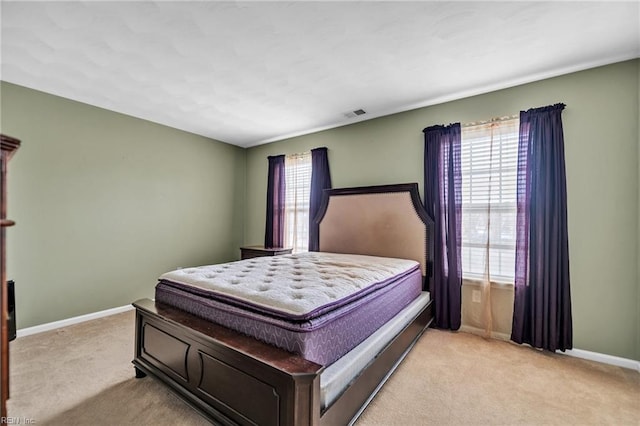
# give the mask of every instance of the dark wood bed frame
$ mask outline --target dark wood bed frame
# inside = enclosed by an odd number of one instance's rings
[[[336,401],[322,411],[320,399],[320,377],[323,367],[301,357],[169,306],[143,298],[133,304],[136,309],[136,336],[134,364],[137,378],[150,374],[166,384],[187,402],[216,424],[231,425],[239,424],[268,425],[345,425],[354,422],[433,320],[433,304],[429,304],[365,367]],[[429,271],[432,257],[431,240],[433,226],[420,201],[417,184],[393,185],[327,190],[317,220],[320,225],[320,250],[323,251],[323,221],[333,198],[354,195],[408,193],[414,211],[424,226],[424,259],[420,259],[424,271]],[[394,227],[405,225],[386,222],[383,226],[388,232],[396,232]],[[425,289],[429,288],[429,273],[425,277]],[[381,255],[377,244],[374,253],[356,253]],[[377,227],[381,220],[373,218]],[[383,214],[388,222],[389,212]]]

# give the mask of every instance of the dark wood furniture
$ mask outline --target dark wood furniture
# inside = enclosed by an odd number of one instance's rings
[[[1,379],[0,388],[0,418],[7,418],[6,401],[9,397],[9,340],[8,317],[8,296],[6,271],[5,232],[5,228],[14,225],[13,221],[7,219],[7,176],[8,162],[20,145],[20,141],[4,135],[0,135],[0,180],[1,184],[0,193],[0,375]]]
[[[325,409],[321,409],[320,378],[323,367],[298,356],[158,302],[142,299],[133,304],[136,309],[136,335],[134,364],[137,378],[151,374],[165,383],[208,418],[217,424],[290,425],[347,425],[355,420],[433,320],[433,305],[429,304],[364,368],[337,400]],[[372,254],[390,257],[419,258],[423,271],[427,270],[432,257],[429,247],[433,225],[421,205],[416,184],[407,184],[325,191],[325,198],[317,220],[320,226],[320,250],[361,254]],[[336,220],[343,214],[358,216],[353,220]],[[333,229],[343,223],[349,223],[350,230]],[[413,246],[415,253],[405,251],[407,246]],[[354,238],[363,240],[355,244],[348,242]],[[402,256],[392,256],[399,249]]]
[[[242,260],[256,257],[271,256],[281,255],[285,254],[289,254],[292,252],[292,248],[266,248],[263,246],[245,246],[240,248]]]

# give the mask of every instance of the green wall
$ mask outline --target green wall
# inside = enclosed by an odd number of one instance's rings
[[[139,298],[153,296],[154,286],[160,274],[176,267],[235,260],[242,240],[244,197],[245,150],[189,133],[3,82],[1,86],[1,132],[20,139],[23,144],[10,163],[9,183],[9,216],[18,223],[8,231],[8,275],[16,281],[18,329],[125,305]]]
[[[301,151],[327,145],[334,187],[410,182],[418,182],[422,191],[423,138],[422,129],[428,125],[475,121],[516,113],[520,110],[562,102],[568,104],[563,114],[567,171],[570,260],[575,348],[640,360],[639,255],[639,152],[640,147],[638,126],[639,60],[632,60],[438,105],[432,106],[248,149],[246,160],[245,244],[257,244],[263,241],[266,197],[267,156]]]
[[[463,123],[516,113],[521,110],[563,101],[568,194],[570,251],[575,348],[640,360],[640,223],[640,137],[639,132],[640,60],[635,60],[594,69],[251,148],[246,150],[174,129],[6,83],[1,83],[2,132],[23,140],[23,145],[10,164],[9,216],[18,222],[8,233],[8,270],[18,287],[18,328],[22,328],[128,304],[139,297],[150,297],[158,275],[176,267],[237,259],[240,244],[260,244],[264,238],[267,156],[328,146],[334,187],[410,182],[422,183],[423,128],[431,124]]]

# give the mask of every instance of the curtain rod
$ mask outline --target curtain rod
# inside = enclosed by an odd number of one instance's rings
[[[477,126],[496,123],[499,122],[519,118],[519,114],[514,114],[514,115],[498,117],[491,118],[490,120],[472,122],[463,124],[462,127],[468,127]]]
[[[291,157],[300,157],[308,155],[310,155],[310,151],[303,151],[305,152],[301,152],[286,154],[286,156]]]

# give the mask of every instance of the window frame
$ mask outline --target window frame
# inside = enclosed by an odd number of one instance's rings
[[[292,253],[306,252],[309,248],[309,230],[310,196],[312,165],[311,151],[304,152],[285,155],[285,206],[284,213],[285,217],[284,222],[284,246],[292,248]],[[295,243],[292,239],[296,239]]]
[[[475,256],[489,256],[489,281],[496,284],[513,285],[515,280],[515,271],[517,196],[516,192],[519,127],[519,117],[513,116],[481,123],[472,123],[462,126],[461,133],[462,212],[461,259],[463,280],[476,282],[485,280],[486,264],[482,265],[483,260],[473,259],[475,249]],[[483,232],[482,238],[475,238],[468,231],[474,210],[478,214],[488,213],[492,219],[498,219],[503,223],[505,214],[511,223],[506,240],[501,231],[498,235],[498,241],[492,240],[491,235],[505,228],[488,225],[480,227],[477,232]],[[492,197],[498,196],[497,200],[492,203]],[[496,158],[496,145],[499,150]],[[509,259],[504,260],[505,252]],[[494,138],[496,130],[500,133]],[[474,195],[474,185],[477,189]],[[488,218],[486,223],[492,223]]]

